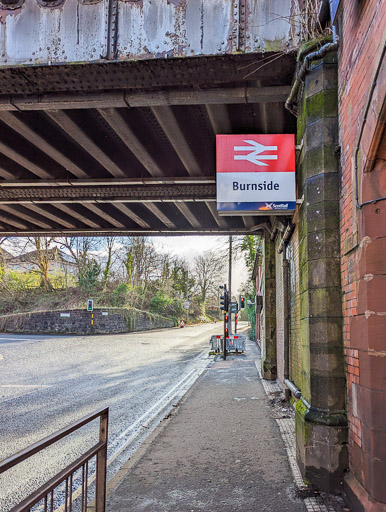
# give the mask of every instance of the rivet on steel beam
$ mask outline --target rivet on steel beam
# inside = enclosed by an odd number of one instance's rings
[[[24,3],[25,0],[2,0],[0,3],[0,7],[9,10],[21,8]]]

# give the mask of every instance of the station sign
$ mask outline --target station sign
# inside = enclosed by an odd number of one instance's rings
[[[281,215],[293,212],[296,208],[295,161],[295,141],[294,134],[277,134],[273,135],[261,134],[251,135],[216,135],[216,142],[217,159],[216,163],[217,177],[217,210],[219,215],[255,215],[260,214]]]

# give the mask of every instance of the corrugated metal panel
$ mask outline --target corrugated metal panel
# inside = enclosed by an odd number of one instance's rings
[[[110,60],[130,60],[211,55],[221,55],[239,52],[268,52],[284,50],[290,45],[290,26],[288,22],[292,2],[279,0],[258,1],[254,0],[146,0],[137,1],[107,0],[95,3],[87,3],[76,0],[64,0],[57,8],[45,7],[36,0],[25,0],[21,8],[11,10],[0,9],[0,65],[77,63]]]

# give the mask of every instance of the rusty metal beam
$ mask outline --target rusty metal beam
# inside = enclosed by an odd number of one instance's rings
[[[190,89],[149,92],[142,92],[126,93],[125,97],[126,103],[132,107],[147,107],[181,105],[205,105],[228,104],[259,103],[285,102],[291,90],[291,86],[263,87],[251,87],[246,84],[245,87],[202,89],[188,90]]]
[[[163,176],[165,174],[156,161],[153,159],[139,139],[132,130],[122,118],[118,111],[110,108],[111,109],[99,109],[98,111],[103,118],[114,131],[127,147],[141,163],[144,166],[151,176]]]
[[[232,128],[230,120],[227,109],[225,105],[207,105],[206,109],[214,134],[232,134]]]
[[[171,108],[167,107],[153,107],[152,111],[162,129],[172,145],[179,158],[183,164],[189,176],[199,176],[201,172],[200,166],[187,141],[186,140],[177,120],[173,113]]]
[[[91,211],[99,217],[105,220],[115,227],[116,228],[121,228],[125,229],[126,226],[124,225],[106,212],[100,207],[95,204],[89,203],[82,203],[85,207]]]
[[[10,225],[18,229],[25,230],[31,229],[30,228],[30,226],[19,221],[17,217],[15,219],[14,215],[11,215],[3,211],[0,211],[0,220],[1,220]]]
[[[78,178],[86,178],[90,175],[84,171],[63,153],[56,148],[34,130],[27,125],[24,121],[12,113],[10,112],[0,112],[0,120],[12,129],[21,135],[32,144],[73,174]]]
[[[159,228],[143,229],[139,227],[113,228],[114,227],[95,229],[90,229],[82,227],[67,229],[69,228],[54,228],[50,231],[44,230],[34,229],[30,226],[23,229],[9,229],[6,225],[2,231],[0,227],[0,236],[35,236],[39,235],[44,236],[50,235],[51,236],[112,236],[110,235],[119,236],[159,236],[209,235],[225,235],[229,234],[242,235],[254,233],[258,229],[263,229],[264,225],[252,232],[246,230],[245,227],[229,227],[225,229],[221,229],[217,227],[206,227],[198,229],[191,227],[182,227],[172,230]],[[5,225],[6,221],[2,223]]]
[[[40,178],[45,179],[49,179],[51,176],[44,168],[38,165],[34,162],[28,158],[23,156],[17,151],[13,149],[4,143],[0,141],[0,152],[3,154]]]
[[[181,213],[193,228],[199,228],[201,227],[201,223],[191,211],[189,207],[186,203],[180,202],[176,202],[175,205]]]
[[[178,105],[207,105],[228,104],[285,102],[291,90],[290,86],[279,86],[253,87],[246,84],[245,87],[202,89],[182,89],[178,90],[146,92],[135,92],[129,91],[90,93],[86,94],[68,93],[55,93],[25,96],[4,96],[0,98],[0,111],[34,111],[80,109],[109,109],[131,107],[148,107]]]
[[[13,180],[15,177],[12,173],[1,167],[0,168],[0,176],[5,179],[8,180]]]
[[[79,226],[62,218],[60,215],[49,212],[45,207],[44,209],[34,204],[23,204],[24,207],[32,211],[37,213],[42,216],[51,220],[55,223],[68,229],[79,229]],[[54,227],[50,229],[55,229]]]
[[[219,217],[217,213],[217,209],[216,202],[205,202],[205,203],[211,214],[217,225],[221,228],[225,228],[227,227],[227,223],[223,217]]]
[[[44,217],[36,214],[32,212],[30,213],[21,210],[22,207],[4,205],[0,205],[0,218],[4,211],[8,213],[15,216],[16,218],[24,220],[28,222],[33,225],[35,225],[41,228],[49,230],[53,228],[52,224],[49,224],[43,221]]]
[[[180,185],[203,184],[212,184],[216,183],[216,178],[212,176],[184,177],[162,176],[164,177],[146,177],[115,179],[117,178],[92,178],[83,180],[81,179],[59,179],[45,180],[41,179],[37,180],[24,180],[26,179],[15,180],[11,173],[11,178],[0,182],[0,188],[23,187],[55,187],[94,186],[123,185],[127,186],[142,185]]]
[[[21,187],[13,188],[0,186],[0,204],[51,203],[64,203],[127,202],[163,202],[186,201],[215,201],[216,197],[216,188],[215,184],[187,184],[185,185],[145,185],[121,186],[79,187],[74,186],[70,187]]]
[[[65,204],[57,203],[55,203],[55,208],[60,210],[66,214],[73,218],[78,219],[85,225],[92,228],[97,229],[101,229],[101,225],[93,221],[84,215],[79,215],[74,209],[69,206]]]
[[[249,216],[242,216],[242,219],[244,224],[246,228],[251,229],[255,225],[255,221],[253,217]]]
[[[125,174],[106,154],[91,138],[90,136],[63,111],[47,111],[47,115],[78,144],[96,160],[115,178],[120,178],[125,177]]]
[[[86,236],[166,236],[205,235],[211,236],[232,234],[237,235],[252,234],[244,228],[228,228],[224,230],[217,228],[186,228],[173,230],[163,229],[156,229],[144,230],[140,228],[136,229],[131,227],[123,229],[112,228],[90,229],[79,228],[69,229],[54,229],[49,231],[41,230],[32,230],[31,227],[17,230],[11,230],[5,229],[5,226],[0,224],[0,236],[18,237],[33,236]],[[263,226],[255,228],[257,229],[263,229]]]
[[[142,204],[161,221],[164,225],[170,229],[176,229],[176,225],[167,217],[155,203],[147,202]]]
[[[126,205],[122,203],[114,203],[114,207],[121,211],[121,212],[132,220],[137,224],[143,228],[148,229],[152,227],[140,217],[132,211],[132,209]]]

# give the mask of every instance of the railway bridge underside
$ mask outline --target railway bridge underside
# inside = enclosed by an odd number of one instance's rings
[[[215,135],[245,133],[294,133],[295,120],[283,105],[290,91],[295,62],[289,17],[292,2],[206,1],[200,3],[157,1],[158,12],[151,11],[152,2],[82,2],[67,0],[63,2],[4,1],[0,13],[1,51],[0,70],[0,236],[15,236],[57,234],[125,234],[129,235],[254,233],[269,223],[269,216],[219,217],[216,210]],[[270,4],[276,4],[280,17],[273,21],[278,12],[268,12]]]

